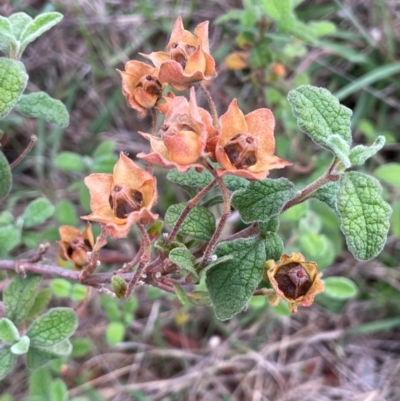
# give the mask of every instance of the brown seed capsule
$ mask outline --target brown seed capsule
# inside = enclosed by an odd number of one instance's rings
[[[252,136],[247,134],[238,134],[231,139],[227,145],[225,145],[224,150],[230,161],[237,169],[245,169],[257,163],[257,155],[256,151],[257,147],[256,139]]]
[[[171,45],[170,55],[172,60],[173,60],[179,63],[182,66],[183,70],[186,66],[187,61],[190,55],[194,53],[196,49],[195,47],[183,42],[176,42]]]
[[[133,189],[129,188],[122,184],[116,184],[112,189],[111,193],[109,197],[109,202],[110,206],[113,211],[114,215],[119,218],[125,218],[132,212],[140,210],[143,206],[143,195],[140,191]]]
[[[137,86],[143,87],[144,90],[155,95],[160,96],[162,95],[162,85],[159,80],[155,77],[151,75],[144,75],[139,81]]]
[[[309,276],[305,270],[300,264],[296,263],[288,263],[279,269],[275,276],[275,280],[277,281],[279,289],[283,292],[285,296],[294,300],[301,296],[305,295],[311,287],[312,283]]]

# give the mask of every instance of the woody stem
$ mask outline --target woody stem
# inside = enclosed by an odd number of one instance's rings
[[[151,108],[152,120],[152,135],[155,136],[156,136],[157,128],[157,113],[155,107]]]
[[[213,250],[221,234],[230,213],[230,208],[231,208],[229,195],[228,190],[226,186],[221,177],[219,177],[215,170],[208,165],[208,163],[203,163],[206,167],[213,175],[219,186],[221,190],[224,201],[223,213],[222,214],[220,220],[214,233],[205,250],[201,264],[202,268],[206,265]]]
[[[217,182],[217,180],[215,179],[211,182],[205,187],[193,198],[189,201],[179,217],[177,222],[174,227],[171,233],[168,237],[166,241],[167,245],[171,243],[175,238],[178,232],[187,216],[194,207],[195,207],[205,194],[211,190]]]
[[[219,125],[218,116],[215,104],[212,98],[210,93],[202,81],[201,83],[200,81],[199,86],[200,88],[204,94],[209,104],[210,110],[212,116],[214,128],[218,130],[219,129]]]
[[[142,224],[138,223],[137,224],[142,237],[142,247],[143,251],[141,259],[136,271],[133,277],[129,283],[127,288],[126,297],[129,297],[131,293],[134,288],[138,283],[150,258],[150,240],[147,232],[145,228]]]
[[[31,150],[33,147],[37,139],[38,138],[34,135],[32,135],[30,139],[30,141],[28,145],[24,150],[17,158],[17,159],[13,161],[10,165],[10,167],[11,169],[18,165],[26,156]]]

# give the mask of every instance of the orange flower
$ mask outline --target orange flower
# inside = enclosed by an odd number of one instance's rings
[[[74,270],[82,270],[84,266],[88,263],[87,253],[93,251],[94,241],[93,234],[92,234],[90,221],[88,222],[85,230],[81,232],[74,227],[66,225],[59,226],[59,234],[61,239],[58,243],[60,247],[59,250],[59,256],[61,259],[70,261],[74,263]]]
[[[160,82],[166,82],[174,88],[178,90],[183,90],[188,88],[194,83],[216,76],[215,63],[214,58],[210,55],[208,33],[208,20],[200,24],[194,29],[194,34],[184,29],[181,17],[177,18],[172,31],[170,40],[167,46],[167,52],[154,52],[148,55],[143,54],[141,55],[151,60],[155,66],[160,68],[159,75]]]
[[[313,262],[306,262],[304,256],[300,253],[295,252],[290,255],[283,254],[279,262],[275,264],[274,260],[268,260],[265,265],[264,278],[270,281],[275,293],[269,297],[269,302],[272,306],[276,306],[282,298],[289,302],[289,308],[292,313],[297,312],[297,305],[308,306],[312,305],[315,295],[324,291],[324,285],[320,278],[323,273],[318,273],[317,264]]]
[[[148,109],[160,106],[162,107],[163,103],[158,104],[159,99],[164,99],[162,96],[162,92],[166,84],[162,85],[158,78],[158,69],[136,60],[130,60],[125,65],[125,71],[116,70],[122,76],[122,92],[126,99],[128,106],[138,111],[140,116],[143,117]]]
[[[192,88],[190,94],[190,101],[188,102],[186,98],[181,96],[176,97],[170,102],[170,106],[165,116],[164,123],[161,128],[161,137],[156,137],[145,133],[139,132],[139,134],[150,141],[153,152],[149,154],[140,153],[137,156],[152,164],[160,164],[167,168],[175,167],[180,171],[185,172],[191,167],[196,167],[196,163],[200,157],[205,156],[204,150],[207,142],[207,129],[209,124],[211,124],[211,117],[204,122],[201,115],[205,118],[207,112],[204,110],[201,111],[197,106],[194,88]]]
[[[130,159],[121,152],[119,161],[115,164],[113,174],[95,173],[85,178],[85,184],[89,188],[91,199],[90,205],[92,213],[81,218],[102,223],[106,225],[107,234],[114,238],[121,238],[126,237],[132,225],[138,222],[144,224],[149,224],[155,221],[158,216],[150,212],[150,208],[155,204],[157,199],[156,180],[150,173],[145,170],[140,168]]]
[[[242,112],[239,108],[235,98],[231,103],[226,113],[220,117],[220,133],[215,150],[217,160],[224,170],[218,170],[218,174],[221,176],[228,174],[232,174],[253,180],[263,179],[269,174],[269,170],[285,167],[292,164],[274,155],[275,147],[274,129],[275,125],[275,120],[272,112],[268,109],[264,108],[256,110],[244,116]]]

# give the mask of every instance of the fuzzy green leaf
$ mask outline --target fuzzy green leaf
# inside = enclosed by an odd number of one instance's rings
[[[211,305],[211,300],[209,294],[207,293],[209,292],[196,290],[192,292],[188,294],[187,293],[189,301],[193,304],[199,306]]]
[[[28,336],[23,336],[18,342],[13,345],[12,345],[10,349],[13,354],[18,355],[22,355],[27,353],[29,349],[30,344],[30,340]]]
[[[50,201],[45,198],[37,198],[28,205],[25,210],[23,214],[23,225],[26,229],[43,223],[49,218],[53,215],[55,208],[50,202]]]
[[[332,152],[337,156],[342,163],[343,165],[346,169],[350,167],[351,163],[349,159],[350,147],[348,143],[341,136],[337,134],[334,134],[327,138],[327,145]]]
[[[284,204],[295,196],[294,185],[288,180],[284,178],[274,180],[268,179],[260,181],[251,182],[245,189],[239,190],[233,193],[231,201],[233,207],[238,210],[244,223],[250,223],[256,221],[268,221],[272,216],[276,215],[281,211]]]
[[[12,178],[11,169],[7,159],[6,158],[3,153],[3,152],[0,151],[0,200],[8,195],[11,189],[12,185]]]
[[[193,262],[194,258],[191,253],[187,248],[175,248],[170,251],[169,256],[168,256],[170,260],[181,268],[186,270],[192,274],[196,280],[200,279],[196,270]]]
[[[13,344],[20,340],[20,336],[18,330],[12,321],[6,318],[2,318],[1,320],[0,318],[0,340],[1,340],[8,344]]]
[[[392,204],[392,206],[393,212],[391,218],[391,229],[394,236],[398,239],[400,239],[400,199],[396,199]]]
[[[11,24],[13,33],[16,40],[20,40],[21,34],[32,21],[33,19],[27,14],[23,12],[19,12],[13,14],[8,18]]]
[[[14,248],[21,242],[21,229],[12,224],[1,227],[0,232],[0,257],[4,257]]]
[[[32,369],[36,369],[48,362],[54,359],[67,356],[71,353],[72,349],[72,345],[68,339],[65,340],[50,347],[31,346],[28,351],[27,356],[27,364],[28,368]]]
[[[83,171],[85,167],[85,164],[82,156],[77,153],[68,151],[64,151],[59,153],[54,160],[54,165],[58,168],[65,171]]]
[[[291,0],[261,0],[260,3],[261,8],[269,18],[278,23],[280,30],[287,32],[295,25],[296,19],[293,13],[292,8],[293,8]]]
[[[210,240],[215,230],[215,216],[210,211],[203,207],[199,206],[193,208],[187,216],[179,231],[180,235],[186,235],[196,239],[208,241]],[[181,203],[170,206],[168,209],[165,216],[165,220],[171,228],[174,227],[186,205],[186,203]]]
[[[20,98],[25,88],[28,78],[24,65],[21,61],[0,57],[0,120],[4,118],[13,108]]]
[[[385,144],[386,140],[384,136],[378,136],[374,143],[370,146],[360,145],[354,147],[349,154],[349,158],[352,165],[360,165],[364,164],[367,159],[375,155]]]
[[[0,380],[2,380],[13,368],[14,367],[17,360],[17,355],[13,354],[8,346],[4,347],[0,347]]]
[[[0,17],[0,50],[8,54],[9,52],[10,43],[16,43],[12,28],[11,24],[8,18],[1,16]]]
[[[187,186],[199,189],[203,188],[212,182],[213,178],[212,174],[208,171],[204,169],[200,174],[193,167],[186,172],[180,172],[175,169],[169,171],[166,178],[170,181],[183,186]]]
[[[267,260],[272,259],[276,261],[279,260],[283,252],[284,248],[283,240],[281,238],[277,233],[271,232],[265,236],[266,261]]]
[[[112,322],[107,326],[106,333],[106,337],[108,344],[113,345],[115,345],[123,341],[125,334],[125,326],[120,322]]]
[[[21,34],[20,39],[22,43],[22,50],[30,43],[39,37],[45,32],[61,21],[63,17],[61,13],[55,12],[49,12],[38,15],[34,20],[29,23]]]
[[[35,93],[31,93],[27,95],[22,95],[15,107],[16,110],[22,114],[31,117],[42,118],[47,121],[55,124],[63,128],[69,126],[69,113],[64,104],[59,100],[54,99],[44,92],[37,92]]]
[[[8,319],[17,324],[23,320],[28,314],[31,309],[36,297],[41,279],[41,276],[30,275],[29,277],[23,278],[19,276],[14,277],[10,284],[6,288],[3,295],[3,300],[5,308],[5,313]]]
[[[389,163],[381,166],[377,168],[374,172],[375,177],[376,177],[380,180],[385,182],[386,183],[397,187],[400,188],[400,163]]]
[[[237,190],[246,188],[249,183],[250,182],[246,179],[242,177],[238,177],[234,175],[226,175],[222,178],[227,188],[231,191],[235,191]]]
[[[123,298],[125,297],[128,285],[125,279],[122,277],[118,275],[113,275],[111,282],[113,290],[117,297],[118,298]]]
[[[206,274],[206,285],[215,309],[217,317],[221,320],[225,320],[229,319],[244,309],[247,305],[251,298],[253,293],[261,279],[265,262],[265,244],[263,240],[259,238],[252,238],[250,239],[241,239],[230,242],[224,242],[218,245],[215,249],[216,257],[222,257],[228,255],[233,256],[232,260],[218,265],[208,270]]]
[[[188,304],[190,302],[187,294],[184,289],[183,290],[180,286],[174,285],[173,287],[178,298],[180,302],[184,305]]]
[[[264,234],[268,234],[271,232],[273,233],[278,231],[279,227],[280,221],[278,216],[275,216],[265,222],[259,222],[259,227],[260,233]]]
[[[385,243],[390,224],[389,220],[391,213],[391,207],[383,200],[381,192],[381,187],[378,181],[372,177],[356,172],[350,172],[343,175],[337,199],[338,210],[341,218],[341,229],[345,236],[348,248],[355,257],[360,260],[370,260],[377,256],[381,251]]]
[[[62,379],[58,378],[59,379],[53,379],[50,385],[50,399],[52,400],[67,401],[68,399],[68,391],[67,387],[65,383]]]
[[[74,311],[70,308],[58,307],[60,308],[53,308],[46,313],[35,320],[28,329],[27,334],[30,337],[32,346],[50,347],[66,339],[72,335],[76,329],[78,322]]]
[[[337,213],[337,194],[339,190],[340,185],[339,182],[329,182],[323,186],[313,193],[312,192],[312,196],[322,202],[326,203],[331,209]]]
[[[344,277],[329,277],[324,279],[325,289],[324,294],[332,298],[342,300],[348,299],[354,297],[357,293],[357,288],[354,282]]]
[[[291,105],[293,112],[297,119],[300,130],[304,132],[311,137],[314,142],[325,148],[334,152],[329,140],[334,135],[339,135],[344,142],[351,146],[352,140],[350,122],[352,111],[339,103],[338,99],[331,94],[327,89],[304,85],[289,92],[288,99]]]
[[[53,294],[51,288],[45,288],[39,292],[27,316],[28,318],[32,318],[36,316],[40,313],[46,308],[50,301]]]

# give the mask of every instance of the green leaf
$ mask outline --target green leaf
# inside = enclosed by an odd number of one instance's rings
[[[193,262],[194,258],[191,253],[187,248],[183,248],[179,247],[180,248],[175,248],[171,250],[168,256],[170,260],[181,268],[186,270],[192,274],[196,280],[200,279],[196,270]]]
[[[112,140],[103,140],[94,150],[92,155],[94,159],[112,154],[113,154],[115,147],[115,142]]]
[[[5,212],[0,213],[0,227],[8,225],[13,223],[14,221],[14,217],[11,212],[7,211],[3,211]]]
[[[287,32],[293,27],[296,20],[295,16],[293,15],[292,4],[292,0],[261,0],[260,3],[261,8],[265,13],[269,17],[273,20],[277,22],[279,27],[281,31]]]
[[[208,292],[195,290],[188,294],[188,298],[191,303],[195,305],[200,306],[211,305],[211,300],[209,295]]]
[[[338,209],[341,219],[341,229],[345,236],[348,248],[355,257],[360,260],[368,260],[372,259],[380,253],[386,241],[387,233],[389,229],[389,220],[391,213],[391,208],[383,199],[381,193],[381,187],[378,181],[372,177],[356,172],[349,172],[344,174],[342,178],[337,200]]]
[[[63,401],[67,401],[68,399],[68,392],[67,387],[63,380],[59,378],[55,379],[53,379],[50,384],[50,399],[52,400]]]
[[[73,358],[77,358],[82,357],[86,355],[91,351],[92,347],[92,342],[89,338],[85,338],[84,337],[80,338],[75,338],[71,339],[71,341],[73,348],[71,353],[71,357]]]
[[[352,111],[339,103],[338,99],[333,96],[327,89],[304,85],[289,92],[288,99],[291,105],[293,112],[297,119],[300,130],[310,136],[314,142],[325,148],[334,152],[332,145],[329,140],[333,135],[339,135],[344,142],[351,146],[352,140],[350,122]]]
[[[54,216],[56,220],[59,225],[69,225],[74,226],[78,225],[79,220],[77,214],[75,207],[70,200],[64,199],[57,203],[55,207],[55,211]]]
[[[183,186],[187,186],[195,188],[201,189],[205,187],[213,181],[213,177],[211,173],[205,169],[201,173],[197,172],[193,167],[186,172],[182,173],[175,169],[169,171],[166,178],[170,181]]]
[[[266,261],[267,260],[272,259],[276,261],[279,260],[283,252],[284,246],[283,241],[279,235],[273,232],[269,232],[265,237]]]
[[[28,205],[25,210],[23,214],[23,225],[26,229],[43,223],[53,215],[55,208],[49,200],[45,198],[37,198]]]
[[[37,347],[31,346],[27,354],[27,364],[28,368],[32,369],[36,369],[50,361],[58,358],[67,356],[71,353],[72,347],[71,342],[67,339],[50,347]]]
[[[31,275],[23,279],[21,276],[15,276],[11,282],[4,291],[3,300],[5,308],[5,313],[8,319],[17,324],[23,320],[28,314],[31,309],[36,297],[41,279],[41,277],[36,275]]]
[[[124,278],[118,275],[113,275],[112,279],[111,280],[112,287],[114,292],[118,298],[123,298],[125,297],[128,285]]]
[[[4,257],[14,248],[20,243],[21,239],[21,230],[17,227],[11,224],[6,226],[1,227],[0,232],[0,257]]]
[[[27,316],[28,318],[32,318],[35,317],[45,309],[49,303],[51,299],[53,293],[51,289],[52,288],[45,288],[39,292]]]
[[[326,203],[335,213],[338,213],[337,208],[337,194],[339,190],[340,185],[339,182],[329,182],[322,187],[320,188],[316,191],[312,193],[312,197],[317,199],[322,202]]]
[[[72,301],[77,302],[81,301],[82,300],[86,297],[88,289],[88,287],[78,283],[76,283],[72,285],[70,296]]]
[[[400,239],[400,198],[392,203],[392,207],[393,211],[391,218],[391,229],[394,236],[398,239]]]
[[[259,227],[260,233],[264,234],[268,234],[271,232],[277,232],[279,228],[280,222],[279,217],[277,216],[275,216],[265,222],[259,222]]]
[[[382,332],[391,331],[396,328],[400,326],[400,320],[399,316],[394,318],[384,319],[354,326],[350,328],[345,332],[348,334],[365,334],[378,333],[381,335]]]
[[[326,142],[329,149],[339,158],[343,165],[346,169],[350,167],[351,163],[349,159],[350,147],[348,143],[341,136],[337,134],[335,134],[328,137]]]
[[[233,175],[226,175],[222,178],[227,188],[231,191],[235,191],[239,189],[243,189],[246,188],[249,183],[247,179]]]
[[[273,216],[279,213],[286,202],[295,196],[294,186],[290,181],[285,178],[281,178],[275,180],[267,179],[260,181],[251,182],[245,189],[239,190],[233,193],[231,201],[233,207],[239,211],[242,220],[246,223],[250,223],[256,221],[267,221]]]
[[[30,345],[30,340],[28,336],[23,336],[19,341],[13,345],[12,345],[10,349],[13,354],[18,355],[22,355],[27,353]]]
[[[58,278],[51,281],[50,286],[54,293],[57,297],[65,297],[70,295],[72,284],[67,280],[60,278]]]
[[[220,264],[207,271],[206,278],[206,285],[211,299],[215,308],[217,317],[221,320],[225,320],[229,319],[244,309],[247,305],[251,298],[253,293],[261,279],[265,262],[265,245],[263,240],[259,238],[252,238],[248,239],[241,239],[230,242],[224,242],[218,245],[215,249],[216,256],[221,257],[228,255],[234,257],[231,261]]]
[[[0,17],[0,50],[8,54],[9,52],[10,45],[12,42],[15,46],[15,42],[16,43],[11,24],[8,18],[1,16]]]
[[[85,168],[85,164],[82,156],[77,153],[66,151],[58,154],[54,160],[54,165],[58,168],[65,171],[83,171]]]
[[[215,216],[207,209],[198,205],[190,211],[182,225],[179,231],[180,234],[189,236],[193,238],[206,241],[210,240],[215,230]],[[165,216],[165,220],[171,228],[174,227],[185,207],[187,203],[181,203],[170,206],[168,209]]]
[[[25,88],[28,78],[24,64],[17,60],[0,57],[0,120],[4,118],[13,108],[20,98]]]
[[[76,329],[78,322],[74,310],[70,308],[58,307],[60,308],[54,308],[50,310],[45,314],[41,316],[32,323],[26,334],[30,337],[32,346],[50,347],[66,339],[72,335]]]
[[[317,22],[309,22],[308,25],[312,30],[317,38],[323,36],[330,35],[336,32],[336,28],[335,24],[330,21],[319,21]]]
[[[106,337],[108,344],[113,345],[115,345],[123,341],[125,334],[125,326],[120,322],[112,322],[107,326],[106,333]]]
[[[18,330],[12,321],[6,318],[2,318],[1,320],[0,318],[0,340],[1,340],[8,344],[13,344],[20,340],[20,336]]]
[[[354,147],[349,154],[349,158],[352,165],[363,165],[367,159],[373,156],[384,146],[386,141],[385,137],[381,135],[377,137],[375,141],[371,146],[359,145]]]
[[[24,49],[29,43],[33,41],[39,37],[45,32],[61,21],[63,17],[61,13],[55,12],[47,12],[39,15],[32,21],[27,25],[25,29],[21,34],[20,41],[21,39],[22,44],[21,48]]]
[[[11,24],[13,33],[15,38],[15,39],[20,40],[21,33],[24,31],[28,24],[30,24],[33,19],[27,14],[23,12],[19,12],[13,14],[8,18]]]
[[[54,99],[44,92],[38,92],[34,93],[31,93],[27,95],[22,95],[15,107],[18,112],[29,117],[43,118],[45,121],[53,123],[63,128],[67,127],[69,124],[69,114],[65,105],[59,100]]]
[[[12,370],[16,363],[17,359],[17,355],[16,355],[11,352],[9,347],[0,347],[0,380],[1,380]]]
[[[188,304],[189,302],[188,294],[185,292],[186,291],[179,286],[175,285],[173,287],[178,298],[180,302],[184,305]]]
[[[41,401],[48,399],[48,395],[49,389],[48,384],[52,381],[52,376],[49,369],[45,368],[43,368],[32,371],[29,377],[29,395],[40,397]]]
[[[344,300],[354,297],[357,293],[357,288],[354,282],[344,277],[329,277],[323,280],[325,285],[325,289],[324,293],[328,296],[335,299]]]
[[[386,183],[397,187],[400,188],[400,163],[389,163],[381,166],[377,168],[374,172],[375,177],[382,181]]]

